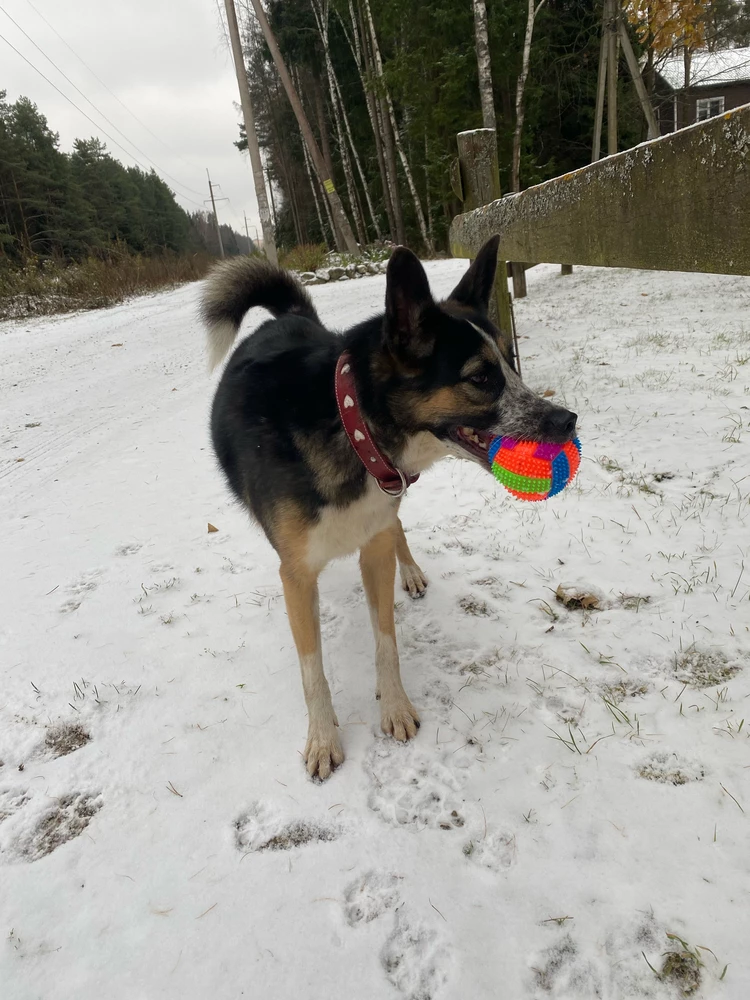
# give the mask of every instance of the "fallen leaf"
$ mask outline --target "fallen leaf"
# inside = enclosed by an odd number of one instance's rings
[[[211,533],[218,532],[219,529],[209,522],[208,525],[208,532]]]
[[[576,609],[587,610],[599,608],[599,599],[596,595],[564,587],[560,585],[555,592],[556,600],[568,609]]]
[[[112,347],[122,347],[123,345],[123,343],[115,343],[110,346]]]
[[[556,391],[552,389],[546,389],[542,394],[544,398],[548,398],[553,397],[556,393]]]
[[[23,462],[26,460],[23,458],[17,458],[15,461],[18,463]]]

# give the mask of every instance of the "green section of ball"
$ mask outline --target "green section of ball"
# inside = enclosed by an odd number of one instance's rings
[[[507,488],[523,493],[534,494],[543,494],[548,493],[551,487],[551,478],[537,478],[524,476],[506,469],[494,462],[492,469],[494,477]]]

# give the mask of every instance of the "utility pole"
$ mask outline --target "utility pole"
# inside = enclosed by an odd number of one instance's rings
[[[255,12],[293,111],[297,119],[304,142],[323,186],[333,218],[342,235],[348,252],[354,255],[359,255],[359,249],[343,205],[336,191],[333,180],[329,177],[325,162],[273,34],[260,0],[251,0]]]
[[[277,266],[278,260],[273,225],[271,218],[265,185],[264,175],[255,126],[254,115],[240,38],[234,0],[225,0],[225,5],[234,63],[240,96],[249,154],[251,162],[256,196],[263,235],[264,251],[271,263]]]
[[[225,256],[223,244],[213,191],[213,187],[208,169],[206,167],[211,202],[212,204],[214,220],[216,229],[220,254],[222,260]]]
[[[617,101],[618,67],[618,42],[616,1],[619,6],[620,0],[609,0],[607,7],[606,24],[608,53],[607,58],[607,121],[608,155],[616,154],[618,150],[618,124]]]
[[[604,107],[606,94],[608,125],[608,156],[618,151],[617,119],[618,41],[621,46],[646,120],[648,140],[659,136],[659,126],[629,37],[622,10],[622,0],[603,0],[603,13],[592,156],[592,162],[600,159]]]

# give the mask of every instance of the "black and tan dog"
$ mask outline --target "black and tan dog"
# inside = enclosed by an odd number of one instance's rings
[[[338,335],[324,328],[308,294],[292,275],[255,258],[236,258],[219,266],[208,279],[202,304],[212,365],[217,365],[230,350],[247,310],[261,305],[274,315],[236,348],[219,382],[210,423],[216,453],[233,492],[249,509],[278,553],[287,611],[300,661],[309,722],[305,757],[309,774],[324,778],[345,758],[323,665],[318,607],[318,576],[328,562],[357,551],[375,637],[377,684],[383,732],[403,741],[415,736],[420,720],[402,685],[394,624],[394,582],[397,556],[406,588],[419,594],[425,582],[409,551],[398,516],[401,495],[420,472],[446,456],[469,459],[489,470],[486,447],[495,434],[560,443],[575,436],[576,415],[536,396],[521,381],[499,347],[500,338],[487,313],[496,267],[498,238],[488,242],[446,301],[435,303],[422,265],[409,250],[397,247],[388,263],[385,312]]]

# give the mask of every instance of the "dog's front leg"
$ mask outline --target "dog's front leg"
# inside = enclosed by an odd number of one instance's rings
[[[423,597],[428,583],[422,571],[415,561],[410,551],[401,521],[399,518],[396,530],[396,552],[403,589],[414,599]]]
[[[344,756],[337,730],[338,723],[332,704],[330,690],[323,670],[317,575],[296,566],[293,570],[282,563],[280,571],[288,616],[300,662],[304,692],[309,718],[308,737],[304,754],[308,772],[322,779],[328,778],[333,768],[343,762]]]
[[[396,533],[398,529],[394,527],[379,533],[360,551],[360,564],[362,577],[367,597],[376,645],[377,694],[381,703],[381,725],[384,732],[402,741],[413,738],[420,723],[418,715],[405,692],[401,680],[395,630],[394,611],[394,587],[396,564]]]

